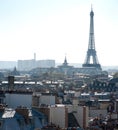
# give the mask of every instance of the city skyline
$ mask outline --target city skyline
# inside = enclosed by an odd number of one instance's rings
[[[85,58],[88,47],[89,36],[90,18],[91,4],[92,2],[92,6],[94,13],[94,22],[95,44],[98,58],[101,65],[118,65],[117,60],[117,54],[118,56],[117,48],[118,38],[117,40],[118,26],[118,19],[117,15],[118,7],[117,9],[118,4],[118,0],[92,0],[94,1],[86,0],[48,0],[33,0],[35,1],[29,0],[22,0],[18,1],[14,0],[9,1],[7,0],[5,1],[0,1],[0,18],[1,16],[0,25],[0,36],[1,34],[0,43],[0,61],[15,61],[20,60],[33,59],[34,54],[35,52],[37,56],[37,60],[48,59],[54,59],[58,63],[63,63],[65,57],[66,55],[68,63],[84,63]]]

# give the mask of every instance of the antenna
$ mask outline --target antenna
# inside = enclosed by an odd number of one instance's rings
[[[34,60],[36,60],[36,53],[34,53]]]
[[[93,11],[93,7],[91,3],[91,11]]]

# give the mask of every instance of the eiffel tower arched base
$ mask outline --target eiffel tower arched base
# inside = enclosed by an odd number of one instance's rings
[[[101,65],[99,64],[83,64],[82,67],[91,67],[96,68],[101,70]]]

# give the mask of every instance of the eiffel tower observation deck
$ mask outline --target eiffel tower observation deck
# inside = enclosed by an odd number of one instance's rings
[[[95,48],[95,44],[94,31],[94,20],[93,16],[94,18],[94,13],[92,8],[91,7],[90,18],[90,25],[89,40],[88,49],[85,61],[83,65],[81,66],[85,67],[92,68],[100,69],[101,71],[101,65],[99,64],[96,52]]]

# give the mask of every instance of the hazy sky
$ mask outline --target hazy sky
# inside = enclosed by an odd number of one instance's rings
[[[35,52],[37,56],[37,60],[48,59],[55,59],[56,62],[63,63],[66,54],[68,63],[84,63],[85,58],[88,47],[89,33],[90,18],[91,4],[92,3],[94,14],[94,23],[95,43],[98,59],[101,65],[118,65],[118,5],[118,0],[92,0],[94,1],[88,0],[0,0],[0,60],[5,61],[7,60],[12,61],[23,60],[28,59],[32,59]]]

